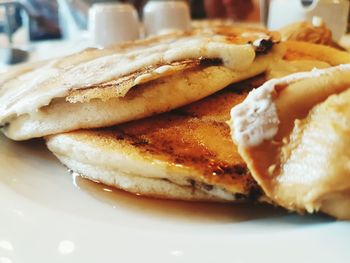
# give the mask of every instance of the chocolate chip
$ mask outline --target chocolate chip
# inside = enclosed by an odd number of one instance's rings
[[[206,191],[210,191],[213,190],[214,186],[213,185],[205,184],[203,182],[202,186]]]
[[[205,66],[220,65],[224,64],[223,63],[223,61],[221,59],[217,58],[210,59],[208,58],[201,58],[200,61],[200,65]]]
[[[248,199],[251,201],[256,201],[263,195],[263,191],[258,187],[255,187],[251,189],[249,194]]]
[[[134,146],[142,146],[147,145],[150,143],[148,141],[140,139],[140,140],[132,142],[131,144]]]
[[[0,124],[0,129],[5,128],[10,125],[8,124],[10,123],[3,123],[5,124]]]
[[[254,47],[256,53],[260,53],[264,54],[268,52],[272,48],[274,43],[273,42],[271,39],[261,39],[254,41],[252,44]]]
[[[235,200],[246,200],[247,198],[247,196],[243,194],[237,193],[235,194],[234,195]]]

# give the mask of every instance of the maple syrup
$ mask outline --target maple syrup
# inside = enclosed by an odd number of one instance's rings
[[[116,209],[125,209],[132,212],[141,213],[153,216],[181,219],[188,221],[213,222],[239,222],[262,218],[279,216],[285,213],[280,210],[267,205],[260,204],[240,203],[233,204],[229,203],[194,202],[184,201],[165,200],[136,195],[99,183],[87,179],[77,175],[73,175],[75,185],[96,199],[108,204]]]

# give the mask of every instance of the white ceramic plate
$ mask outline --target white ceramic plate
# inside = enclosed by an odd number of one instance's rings
[[[299,216],[266,206],[254,205],[195,204],[147,199],[111,190],[74,177],[48,152],[43,141],[13,142],[0,135],[0,263],[77,262],[204,262],[283,262],[350,262],[349,246],[350,242],[350,223],[338,222],[322,216]]]

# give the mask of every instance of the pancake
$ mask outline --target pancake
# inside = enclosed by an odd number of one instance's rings
[[[249,94],[245,101],[232,109],[230,125],[232,129],[232,137],[254,178],[273,202],[292,211],[313,213],[320,211],[340,219],[350,219],[350,153],[348,148],[350,129],[350,64],[344,64],[335,67],[307,72],[293,74],[280,79],[273,79]]]
[[[186,200],[227,201],[250,198],[255,200],[260,197],[261,193],[255,182],[251,177],[244,162],[236,150],[230,138],[230,130],[226,123],[229,118],[229,112],[232,107],[243,100],[250,89],[257,86],[265,79],[263,77],[239,83],[228,88],[203,100],[173,111],[141,120],[108,128],[92,130],[83,130],[46,137],[48,147],[69,169],[90,179],[137,194],[161,198]]]
[[[92,180],[116,187],[136,194],[161,198],[197,201],[201,200],[210,201],[233,201],[242,200],[269,201],[251,175],[245,161],[241,157],[231,139],[230,129],[226,122],[230,119],[230,109],[244,100],[251,89],[258,87],[272,76],[287,75],[292,72],[303,70],[310,70],[316,67],[329,67],[334,61],[327,58],[328,63],[322,60],[322,47],[318,47],[315,52],[304,55],[304,49],[299,51],[291,45],[293,56],[286,54],[284,61],[274,61],[265,74],[233,85],[202,100],[176,110],[156,116],[108,128],[89,130],[83,130],[46,137],[48,148],[57,156],[60,161],[72,171]],[[336,58],[343,53],[332,49]],[[288,42],[282,45],[289,47]]]
[[[176,108],[201,99],[222,89],[228,85],[264,72],[275,57],[282,54],[271,49],[278,36],[265,30],[222,26],[209,29],[198,29],[188,32],[180,32],[122,44],[103,49],[88,49],[80,53],[41,64],[36,64],[10,70],[0,76],[0,125],[5,135],[14,140],[22,140],[84,128],[92,128],[109,126],[149,116]]]

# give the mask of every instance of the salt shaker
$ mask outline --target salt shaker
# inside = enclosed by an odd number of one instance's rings
[[[100,47],[104,47],[116,43],[125,41],[138,39],[140,36],[140,25],[137,12],[135,8],[132,5],[123,3],[107,3],[96,3],[90,8],[89,13],[89,31],[91,39],[94,45]]]
[[[168,0],[152,0],[147,2],[143,9],[143,18],[145,34],[146,36],[155,35],[171,31],[178,30],[189,30],[191,26],[191,22],[190,11],[189,5],[184,1]]]

